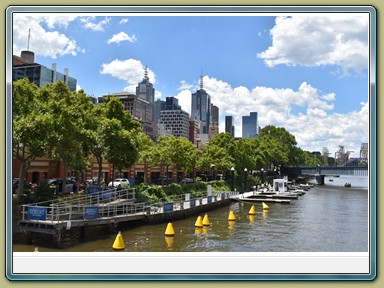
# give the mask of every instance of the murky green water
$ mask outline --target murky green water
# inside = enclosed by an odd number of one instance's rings
[[[207,213],[212,225],[197,230],[194,226],[197,216],[172,223],[175,233],[174,237],[165,237],[164,234],[167,224],[149,225],[126,228],[122,232],[125,247],[124,251],[147,252],[171,251],[176,252],[208,252],[212,251],[223,252],[362,252],[368,251],[368,218],[369,210],[368,191],[364,189],[355,189],[326,185],[314,187],[297,200],[292,200],[290,204],[269,203],[269,211],[263,212],[261,203],[255,204],[256,214],[253,218],[247,215],[253,203],[245,203],[233,202],[228,206]],[[60,250],[39,246],[39,251],[82,252],[113,252],[112,246],[117,234],[108,234],[104,231],[96,230],[87,236],[87,241],[68,248]],[[17,244],[13,246],[15,252],[33,251],[37,243],[30,245]],[[227,221],[230,210],[234,211],[237,219],[234,223]]]

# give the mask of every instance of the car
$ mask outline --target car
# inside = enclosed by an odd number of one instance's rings
[[[60,193],[63,185],[63,179],[52,179],[48,180],[49,187],[52,189],[55,194],[58,193],[56,194]],[[69,194],[69,193],[73,192],[74,180],[73,180],[69,178],[66,181],[65,194]]]
[[[190,178],[183,178],[180,182],[180,184],[194,183],[195,182],[194,179]]]
[[[159,185],[170,185],[168,184],[173,183],[173,181],[170,177],[166,176],[161,176],[156,180],[156,184]]]
[[[12,192],[15,193],[16,193],[19,186],[19,178],[14,178],[12,184]],[[24,181],[24,190],[30,190],[32,187],[32,183],[28,181],[25,178]]]
[[[115,179],[108,184],[108,187],[119,187],[117,186],[121,185],[121,187],[127,186],[131,186],[130,185],[129,179],[125,178],[117,178]]]

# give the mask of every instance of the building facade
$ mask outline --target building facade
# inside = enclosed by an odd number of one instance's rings
[[[257,137],[258,133],[258,113],[256,112],[251,112],[249,116],[243,116],[242,119],[242,138],[253,138]]]
[[[187,112],[180,109],[181,110],[164,110],[160,112],[160,116],[159,123],[160,124],[164,126],[166,131],[168,130],[176,137],[183,137],[187,139],[189,139],[189,124],[190,118],[188,113]]]
[[[201,133],[206,134],[208,134],[211,120],[211,97],[203,88],[203,80],[201,76],[200,89],[198,90],[192,94],[191,109],[191,117],[192,119],[201,121],[201,125],[202,125],[201,129]]]
[[[235,128],[233,124],[234,120],[233,121],[233,116],[225,116],[225,131],[226,133],[230,133],[232,137],[235,137],[235,133],[234,132]]]
[[[13,55],[12,81],[16,81],[24,78],[28,78],[31,83],[35,83],[38,87],[42,88],[44,86],[49,83],[54,83],[60,81],[60,80],[64,82],[68,85],[69,90],[76,91],[77,81],[76,79],[68,75],[68,68],[64,69],[64,73],[56,72],[56,64],[52,64],[52,70],[44,66],[34,62],[34,53],[30,51],[22,51],[20,57]]]

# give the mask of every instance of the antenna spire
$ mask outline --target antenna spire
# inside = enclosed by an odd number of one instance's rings
[[[148,80],[148,69],[146,65],[145,70],[144,79],[147,80]]]
[[[29,51],[30,43],[30,33],[31,29],[29,28],[28,38],[27,51]]]
[[[204,89],[203,88],[203,69],[201,69],[200,84],[200,90]]]

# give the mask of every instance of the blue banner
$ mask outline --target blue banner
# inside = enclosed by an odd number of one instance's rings
[[[207,199],[207,203],[211,203],[212,201],[212,196],[208,196]]]
[[[47,209],[46,207],[30,206],[28,208],[28,220],[41,220],[45,221],[47,216]]]
[[[192,200],[190,200],[190,208],[197,206],[196,205],[196,200],[194,199]]]
[[[171,203],[164,203],[163,208],[164,212],[172,212],[173,210],[173,203],[169,202]]]
[[[113,191],[111,190],[107,190],[103,192],[102,193],[102,200],[106,200],[110,201],[111,200]]]
[[[99,207],[97,206],[85,206],[84,209],[84,219],[97,219],[98,217],[98,211]]]
[[[98,186],[90,186],[86,188],[86,194],[91,194],[99,192],[103,189],[102,188]]]

